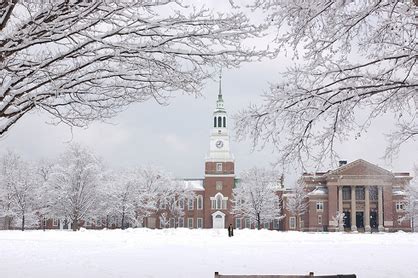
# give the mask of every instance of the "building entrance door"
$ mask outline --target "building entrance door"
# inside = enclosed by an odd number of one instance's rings
[[[364,212],[356,212],[356,225],[358,229],[360,228],[364,228]]]
[[[351,215],[350,211],[344,211],[344,229],[351,229]]]
[[[371,211],[370,216],[370,225],[372,229],[377,229],[378,227],[377,219],[378,215],[377,216],[377,211]]]
[[[216,229],[224,229],[225,227],[225,214],[220,211],[218,211],[212,214],[213,224],[213,228]]]

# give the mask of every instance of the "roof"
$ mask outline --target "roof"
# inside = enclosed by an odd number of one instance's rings
[[[317,186],[312,192],[308,193],[309,196],[316,195],[314,196],[323,195],[327,195],[328,193],[328,189],[324,186]]]
[[[372,163],[369,162],[362,159],[357,159],[357,160],[341,166],[334,170],[330,171],[325,174],[326,176],[337,175],[345,171],[346,170],[351,168],[357,165],[362,165],[373,171],[382,175],[386,175],[391,176],[393,177],[393,173]]]
[[[190,189],[196,191],[203,191],[204,189],[204,180],[202,179],[186,179],[182,180],[183,184],[184,182],[185,188]]]

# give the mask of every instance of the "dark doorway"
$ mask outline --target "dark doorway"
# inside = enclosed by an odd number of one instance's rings
[[[347,229],[351,229],[351,215],[349,211],[344,211],[344,228]]]
[[[370,214],[370,225],[372,229],[377,229],[378,227],[377,219],[378,215],[377,216],[377,211],[371,211]]]
[[[357,228],[364,228],[364,212],[356,212],[356,224]]]

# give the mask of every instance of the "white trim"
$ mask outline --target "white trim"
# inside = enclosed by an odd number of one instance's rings
[[[216,165],[216,172],[222,172],[223,170],[223,163],[221,162],[217,162]]]
[[[323,221],[321,220],[323,220],[322,215],[318,215],[317,218],[317,224],[319,225],[323,225]]]
[[[235,222],[234,225],[235,223],[235,228],[238,229],[242,229],[242,219],[240,218],[235,218]],[[238,226],[238,222],[239,220],[239,224]]]
[[[196,198],[196,206],[197,210],[203,210],[204,205],[203,200],[203,196],[201,195],[197,195]],[[199,206],[200,203],[200,208]]]
[[[324,209],[324,202],[322,201],[316,201],[316,211],[318,212],[322,212]]]
[[[205,177],[235,177],[235,174],[205,174]]]
[[[56,227],[60,224],[59,223],[58,219],[54,218],[53,219],[53,224],[51,224],[55,227]]]
[[[404,202],[400,201],[398,201],[395,203],[395,207],[397,212],[401,212],[405,211],[405,206]]]
[[[292,216],[290,217],[289,218],[289,229],[294,230],[296,229],[296,217]]]
[[[212,214],[212,227],[215,228],[221,229],[225,228],[225,216],[226,214],[220,211],[217,211]],[[221,220],[216,220],[216,219],[220,219]],[[219,222],[219,223],[216,222],[220,221]]]
[[[190,228],[194,228],[193,225],[194,225],[193,221],[194,223],[193,218],[188,218],[187,221],[188,219],[187,223],[187,227]]]
[[[189,198],[191,199],[188,199],[187,206],[189,211],[190,210],[194,210],[194,198]]]
[[[197,228],[201,229],[202,227],[203,229],[203,218],[197,218],[196,227]],[[200,221],[200,226],[199,224]]]
[[[178,220],[178,227],[182,228],[183,226],[184,228],[184,217],[179,217]]]

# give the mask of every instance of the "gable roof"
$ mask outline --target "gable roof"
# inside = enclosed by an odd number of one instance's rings
[[[357,160],[342,166],[334,170],[330,171],[325,174],[325,176],[344,175],[352,175],[377,176],[375,175],[382,176],[389,176],[394,177],[394,174],[392,172],[378,166],[362,159],[357,159]]]

